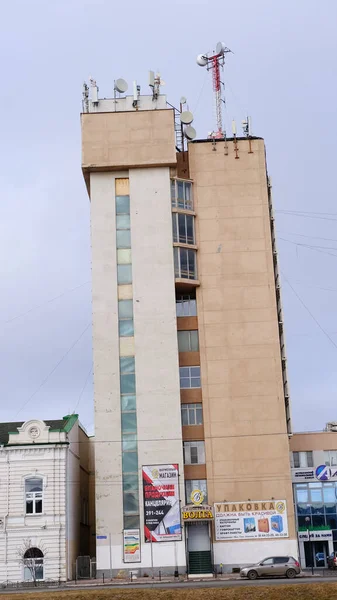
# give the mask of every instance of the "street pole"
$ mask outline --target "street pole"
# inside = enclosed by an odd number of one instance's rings
[[[112,580],[112,555],[111,538],[111,533],[109,533],[109,553],[110,571],[110,580]]]
[[[152,537],[152,532],[150,532],[150,536],[151,550],[151,565],[152,575],[152,579],[154,579],[154,573],[153,556],[153,551],[152,540],[153,542]]]
[[[313,544],[310,534],[310,530],[309,532],[309,539],[311,546],[312,563],[312,576],[314,573],[314,553]]]

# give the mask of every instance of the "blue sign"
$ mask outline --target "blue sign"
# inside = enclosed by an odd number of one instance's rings
[[[331,469],[325,465],[321,465],[317,467],[315,472],[316,478],[320,480],[321,481],[328,481],[331,477]]]
[[[107,539],[107,536],[105,535],[97,535],[96,538],[99,539]]]

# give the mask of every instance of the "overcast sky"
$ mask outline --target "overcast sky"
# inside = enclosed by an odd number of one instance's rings
[[[227,129],[234,116],[239,124],[248,113],[252,117],[253,134],[265,137],[269,172],[272,178],[280,260],[283,277],[283,295],[294,430],[321,429],[328,420],[337,420],[336,386],[337,332],[337,244],[336,171],[337,141],[336,108],[337,0],[234,0],[150,2],[99,0],[13,0],[2,5],[0,27],[0,53],[2,57],[0,105],[1,140],[0,153],[1,216],[0,223],[1,282],[0,308],[1,362],[1,421],[33,418],[58,418],[71,411],[79,411],[82,423],[92,432],[93,428],[89,203],[80,168],[80,121],[82,82],[90,76],[96,77],[102,96],[111,97],[114,78],[136,79],[145,94],[148,69],[160,70],[169,102],[178,104],[181,94],[187,97],[199,138],[204,138],[213,127],[210,75],[195,64],[195,55],[212,49],[220,39],[235,53],[228,56],[225,77],[227,88]]]

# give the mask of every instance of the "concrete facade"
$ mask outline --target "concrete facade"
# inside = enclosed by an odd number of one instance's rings
[[[207,572],[221,564],[229,568],[272,554],[297,554],[288,440],[290,426],[280,299],[271,211],[271,196],[266,167],[264,141],[259,138],[222,141],[202,140],[188,144],[188,151],[177,153],[172,109],[158,109],[143,97],[139,111],[126,98],[124,111],[106,112],[113,101],[100,101],[82,116],[82,167],[90,197],[93,274],[93,328],[96,455],[96,522],[98,571],[128,569],[144,572],[153,566],[169,571],[180,570]],[[197,529],[187,522],[183,526],[183,539],[175,542],[145,543],[141,472],[144,465],[178,464],[181,507],[195,500],[212,507],[221,502],[278,501],[287,515],[286,533],[217,541],[212,516]],[[124,563],[123,542],[123,484],[122,450],[120,366],[121,358],[132,358],[135,365],[136,436],[138,464],[139,519],[141,558],[134,564]],[[130,209],[125,218],[130,236],[130,244],[116,250],[116,228],[123,219],[116,219],[116,181],[124,177]],[[132,335],[120,337],[118,301],[132,300]],[[117,265],[132,265],[132,281],[118,282]],[[183,348],[178,346],[177,333],[186,332]],[[213,515],[210,509],[199,514]]]

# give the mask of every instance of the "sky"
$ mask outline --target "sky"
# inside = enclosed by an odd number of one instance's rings
[[[116,3],[110,0],[29,0],[13,0],[3,5],[0,26],[0,53],[2,58],[0,105],[0,179],[1,193],[0,244],[1,268],[0,329],[1,375],[0,379],[1,421],[57,418],[76,411],[87,430],[94,431],[93,404],[91,317],[90,206],[80,167],[80,114],[83,81],[95,77],[100,89],[100,96],[112,97],[113,80],[121,76],[131,83],[135,78],[146,94],[148,69],[160,70],[169,102],[177,105],[182,94],[187,97],[189,108],[194,112],[198,137],[205,138],[214,125],[210,74],[196,65],[196,55],[213,49],[220,39],[234,52],[226,57],[225,73],[226,95],[225,119],[228,132],[233,118],[239,123],[250,114],[253,134],[266,138],[268,170],[272,180],[280,266],[282,272],[284,316],[294,431],[323,429],[327,421],[337,420],[336,386],[337,332],[337,243],[336,172],[337,138],[336,107],[337,1],[287,0],[192,0],[152,1]]]

